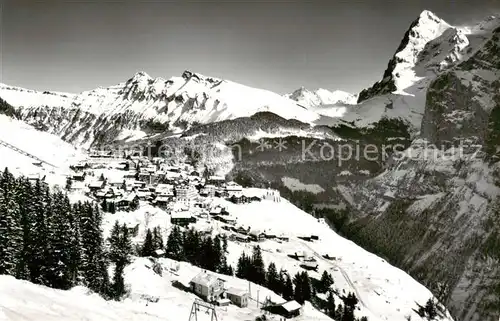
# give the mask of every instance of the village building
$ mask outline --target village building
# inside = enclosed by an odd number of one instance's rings
[[[81,182],[85,181],[86,175],[86,173],[74,173],[72,176],[72,180]]]
[[[241,195],[243,188],[238,184],[232,181],[228,183],[227,183],[225,187],[225,191],[229,194],[227,195],[234,195],[241,196]]]
[[[293,300],[282,304],[272,305],[265,307],[265,310],[270,312],[271,313],[280,315],[286,318],[291,318],[296,317],[300,315],[301,306],[297,301]]]
[[[171,196],[175,196],[174,191],[174,186],[170,184],[158,184],[155,189],[155,193],[158,195]]]
[[[248,203],[249,200],[248,199],[246,196],[239,194],[233,194],[229,199],[229,201],[235,204],[241,204]]]
[[[214,197],[217,189],[218,188],[214,185],[210,184],[206,184],[200,191],[200,195],[208,197]]]
[[[225,182],[225,178],[220,176],[209,176],[207,180],[207,184],[216,185],[214,186],[222,187]]]
[[[196,196],[198,195],[197,191],[194,187],[189,185],[184,185],[186,186],[176,186],[175,191],[176,199],[181,202],[187,203],[195,200]]]
[[[256,230],[251,230],[248,234],[253,241],[260,242],[265,240],[266,238],[266,234],[260,231]]]
[[[192,214],[187,211],[175,211],[171,213],[171,223],[174,224],[184,226],[190,225],[188,224],[192,223],[196,223],[197,219]]]
[[[89,183],[88,187],[91,192],[96,192],[104,188],[106,184],[105,181],[93,181]]]
[[[234,304],[241,308],[246,307],[248,306],[248,302],[249,296],[248,292],[245,290],[234,288],[232,287],[226,290],[226,295],[229,300]]]
[[[162,208],[166,209],[171,202],[173,201],[174,197],[172,196],[162,195],[158,195],[153,202],[153,204],[161,208]]]
[[[224,280],[212,274],[208,273],[204,271],[195,276],[190,282],[190,286],[192,291],[199,296],[208,302],[213,302],[219,299],[223,298],[224,288]]]

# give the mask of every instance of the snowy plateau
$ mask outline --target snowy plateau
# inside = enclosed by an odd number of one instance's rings
[[[337,304],[350,292],[359,300],[354,315],[378,321],[427,321],[416,311],[430,299],[438,300],[446,307],[436,320],[477,321],[497,321],[500,317],[500,93],[500,16],[492,16],[475,24],[453,26],[426,10],[410,25],[379,82],[355,95],[338,91],[300,89],[284,95],[186,71],[179,77],[153,78],[141,71],[123,83],[76,94],[36,91],[0,83],[0,156],[0,166],[35,181],[45,181],[54,190],[66,190],[71,201],[94,201],[109,197],[118,203],[131,197],[140,199],[138,208],[104,212],[102,227],[104,237],[109,237],[116,221],[134,231],[133,246],[142,246],[148,230],[158,229],[166,241],[177,222],[189,218],[191,227],[207,236],[228,235],[227,263],[236,268],[242,251],[250,255],[254,246],[259,244],[266,268],[271,262],[291,275],[308,270],[309,277],[319,279],[326,270],[334,279],[331,289]],[[107,301],[81,285],[64,292],[5,276],[0,276],[0,320],[188,320],[197,296],[191,292],[189,282],[203,270],[189,262],[172,260],[160,254],[156,257],[134,257],[124,270],[127,293],[120,301]],[[351,161],[340,167],[326,161],[301,159],[300,140],[328,142],[332,145],[353,142],[383,144],[403,141],[404,149],[399,156],[375,162]],[[219,320],[254,320],[263,314],[261,301],[267,298],[279,306],[285,300],[269,289],[240,278],[209,272],[224,280],[225,287],[246,290],[250,301],[247,307],[215,306]],[[167,142],[180,150],[169,158],[99,154],[92,153],[103,146],[160,144]],[[304,302],[295,321],[331,320],[317,303],[327,295],[318,292],[313,300]],[[266,139],[271,146],[282,139],[288,142],[283,151],[254,152]],[[185,152],[195,143],[214,146],[210,155]],[[230,148],[242,145],[242,158]],[[280,316],[266,313],[266,319],[280,321]],[[211,319],[203,310],[198,319]],[[257,231],[255,240],[244,234]]]

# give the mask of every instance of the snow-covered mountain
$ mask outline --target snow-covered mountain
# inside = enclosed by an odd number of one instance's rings
[[[202,124],[241,117],[247,117],[259,112],[271,112],[286,119],[299,119],[303,122],[313,123],[322,116],[298,105],[295,101],[266,90],[253,88],[225,80],[208,77],[187,71],[180,77],[173,77],[167,80],[162,78],[153,78],[143,72],[139,72],[127,81],[114,86],[102,87],[76,95],[53,92],[39,92],[0,84],[0,97],[16,108],[20,109],[23,119],[60,136],[69,142],[87,145],[104,142],[111,138],[143,137],[149,134],[166,130],[177,131],[188,128],[194,124]]]
[[[490,17],[486,20],[471,26],[452,26],[431,12],[426,10],[421,13],[408,29],[394,55],[390,60],[381,80],[360,93],[358,99],[359,104],[348,110],[342,119],[353,122],[362,127],[372,124],[384,117],[401,119],[408,123],[413,132],[417,132],[420,128],[429,84],[439,75],[453,68],[473,55],[492,37],[493,30],[498,26],[499,17]]]
[[[357,99],[355,95],[339,90],[331,91],[321,88],[314,91],[310,91],[304,87],[301,87],[293,92],[284,96],[298,102],[301,106],[310,107],[315,107],[323,105],[348,104],[355,104]]]

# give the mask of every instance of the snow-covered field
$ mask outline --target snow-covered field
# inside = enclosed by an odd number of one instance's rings
[[[52,184],[56,184],[64,186],[66,176],[69,172],[69,166],[82,158],[84,154],[71,145],[65,142],[58,137],[44,132],[39,131],[23,122],[15,120],[4,115],[0,115],[0,169],[2,170],[7,166],[11,172],[17,174],[46,176],[46,181]],[[43,161],[41,165],[37,164],[39,161],[30,157],[2,144],[6,143],[19,149]]]
[[[405,321],[407,316],[412,316],[412,320],[420,320],[413,310],[416,306],[416,302],[423,304],[432,296],[431,292],[404,272],[338,235],[323,222],[302,211],[283,198],[278,203],[271,200],[237,205],[218,198],[213,198],[211,204],[224,206],[232,216],[237,219],[237,224],[254,230],[271,232],[276,235],[285,235],[290,237],[290,242],[270,240],[258,243],[263,250],[263,257],[266,265],[273,261],[279,269],[284,268],[291,275],[304,270],[300,267],[301,262],[289,257],[288,254],[303,253],[316,259],[318,266],[318,272],[308,271],[309,275],[319,279],[325,270],[332,274],[335,282],[334,287],[342,293],[354,292],[360,300],[360,310],[356,313],[360,317],[366,315],[370,320]],[[116,219],[130,227],[139,226],[138,236],[133,240],[139,243],[143,241],[147,229],[159,226],[165,238],[172,226],[168,214],[162,210],[146,205],[132,213],[121,212],[105,215],[104,226],[105,234],[108,234]],[[255,243],[230,242],[228,246],[228,261],[234,268],[243,250],[250,254]],[[198,220],[194,227],[199,230],[206,231],[211,230],[214,235],[218,233],[230,233],[222,229],[223,223],[208,218]],[[267,190],[253,189],[246,189],[245,194],[262,196]],[[320,240],[308,242],[296,237],[318,235]],[[181,264],[178,273],[183,274],[187,264]],[[336,259],[330,260],[322,257],[327,254]],[[156,289],[152,292],[163,295],[160,290]],[[252,290],[252,296],[257,295]]]
[[[356,312],[359,317],[365,315],[371,320],[405,321],[410,314],[413,320],[421,320],[411,309],[416,308],[415,302],[423,303],[432,296],[428,290],[402,271],[337,235],[327,225],[302,211],[284,199],[278,202],[266,200],[249,204],[236,205],[220,199],[213,199],[214,204],[224,205],[237,219],[239,224],[290,236],[290,242],[267,240],[260,243],[266,265],[274,261],[278,268],[284,268],[292,275],[301,270],[300,263],[286,255],[295,253],[304,254],[315,258],[319,267],[318,272],[309,272],[310,276],[319,278],[324,269],[331,273],[335,281],[334,286],[340,292],[355,292],[360,301],[360,310]],[[95,295],[89,294],[84,288],[78,287],[70,291],[55,290],[0,275],[0,320],[171,320],[188,319],[196,296],[172,284],[178,283],[185,286],[202,270],[187,263],[164,259],[135,258],[125,271],[126,285],[130,293],[123,302],[107,302]],[[165,211],[144,204],[134,213],[106,214],[103,228],[106,235],[116,220],[131,227],[139,224],[139,234],[133,241],[140,244],[148,228],[160,226],[165,237],[171,227],[169,216]],[[265,288],[234,277],[219,275],[227,282],[226,286],[250,290],[250,303],[248,308],[239,308],[233,305],[216,308],[218,320],[252,320],[261,313],[256,300],[263,302],[264,298],[269,297],[277,302],[283,301],[277,295]],[[242,251],[250,252],[255,243],[244,244],[230,241],[228,260],[234,267]],[[307,303],[302,310],[302,315],[296,321],[331,320]],[[196,222],[195,228],[205,230],[209,227],[213,229],[213,233],[223,233],[220,222],[208,219]],[[296,236],[318,235],[320,240],[309,242],[296,238]],[[257,195],[267,191],[252,189],[247,192]],[[154,263],[161,267],[161,275],[153,270]],[[201,320],[209,319],[209,314],[198,313]],[[331,260],[323,258],[324,253],[335,258]]]

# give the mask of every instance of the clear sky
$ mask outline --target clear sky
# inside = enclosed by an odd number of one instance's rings
[[[356,93],[379,79],[410,23],[426,8],[453,24],[479,19],[500,11],[500,0],[403,0],[255,1],[116,1],[1,0],[0,82],[40,90],[78,92],[125,81],[138,71],[145,71],[152,76],[168,78],[179,75],[186,69],[207,75],[228,79],[248,85],[284,93],[292,91],[301,86],[312,88],[340,89]]]

